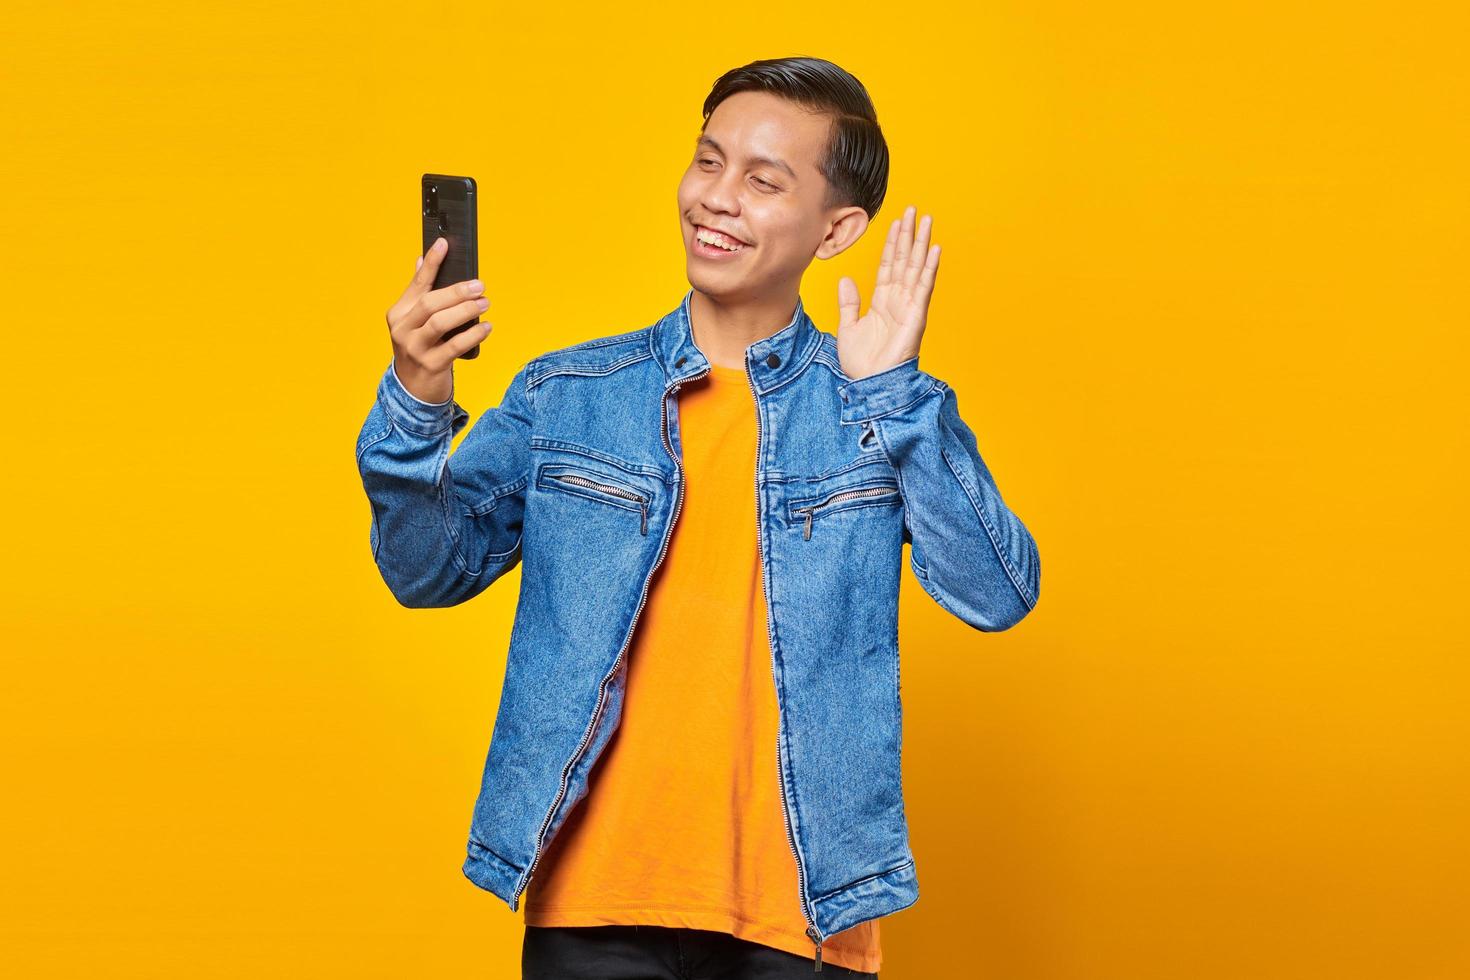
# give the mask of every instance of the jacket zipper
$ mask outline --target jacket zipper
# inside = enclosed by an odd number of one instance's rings
[[[779,730],[784,724],[784,717],[778,711],[777,762],[780,796],[789,844],[796,861],[798,876],[798,896],[803,915],[807,922],[806,936],[814,942],[814,972],[820,972],[822,967],[822,947],[824,940],[807,905],[804,866],[791,825],[785,789],[784,767],[781,755],[781,741]],[[747,366],[746,375],[748,384],[756,403],[756,417],[758,434],[755,483],[758,553],[762,566],[761,580],[763,600],[766,604],[768,641],[770,647],[774,682],[776,669],[774,640],[770,620],[770,609],[765,580],[765,561],[762,542],[762,513],[759,482],[760,463],[763,456],[763,428],[760,421],[759,397]]]
[[[513,897],[512,907],[518,906],[520,896],[528,886],[544,849],[544,836],[550,821],[566,792],[569,773],[589,744],[603,710],[607,682],[616,672],[633,636],[639,616],[645,604],[653,575],[664,558],[672,531],[681,509],[684,484],[681,461],[674,453],[667,434],[667,404],[669,396],[678,392],[684,381],[664,390],[661,400],[661,434],[665,448],[674,462],[679,475],[674,512],[665,531],[656,560],[645,579],[640,597],[628,633],[610,671],[602,679],[592,721],[571,758],[563,767],[558,793],[542,822],[538,833],[536,849],[526,875]],[[707,370],[686,380],[696,380],[707,374]]]
[[[575,474],[553,474],[550,478],[563,482],[578,486],[596,489],[622,498],[637,502],[640,506],[642,516],[640,533],[646,537],[647,531],[647,510],[648,498],[616,485],[598,482]]]
[[[814,513],[818,510],[829,505],[847,500],[875,496],[887,495],[896,492],[896,488],[890,485],[873,487],[839,492],[813,505],[796,509],[796,513],[805,513],[806,517],[804,533],[804,540],[810,540]]]

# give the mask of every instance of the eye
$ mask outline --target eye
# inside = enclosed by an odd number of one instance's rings
[[[754,180],[765,187],[774,190],[780,190],[779,186],[760,177],[754,178]],[[696,164],[702,165],[706,164],[717,165],[718,161],[705,157],[696,158]]]

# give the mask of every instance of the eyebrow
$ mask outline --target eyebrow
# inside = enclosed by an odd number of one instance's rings
[[[793,178],[797,180],[797,174],[787,163],[779,159],[765,156],[756,156],[748,158],[755,163],[769,165],[783,170]],[[725,152],[716,140],[706,134],[701,134],[696,141],[696,146],[708,145],[721,154]]]

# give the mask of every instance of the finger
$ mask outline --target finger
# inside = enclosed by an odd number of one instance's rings
[[[908,263],[903,270],[903,285],[905,289],[912,289],[917,283],[920,272],[928,256],[932,219],[930,215],[925,215],[919,223],[918,231]]]
[[[894,282],[900,282],[911,251],[916,208],[911,205],[904,210],[894,258],[896,277]]]
[[[919,276],[918,287],[919,298],[926,308],[934,288],[940,256],[940,247],[937,243],[928,250],[928,256]]]
[[[452,359],[466,352],[487,338],[493,328],[493,324],[485,321],[471,326],[463,332],[445,342],[443,346],[448,352]]]
[[[900,225],[899,219],[895,219],[890,227],[881,256],[876,286],[880,287],[890,285],[893,262]]]
[[[433,309],[416,310],[415,304],[432,286],[443,258],[447,251],[447,240],[441,237],[432,244],[426,254],[418,258],[414,275],[407,286],[390,308],[387,315],[390,331],[405,317],[414,316],[421,312],[426,319]],[[421,324],[412,322],[407,328],[413,329]]]
[[[446,334],[463,323],[468,323],[490,307],[490,301],[483,297],[473,299],[445,307],[423,322],[422,328],[415,332],[415,339],[431,347],[440,343]],[[429,296],[437,292],[444,292],[444,289],[435,289]]]
[[[849,277],[844,276],[839,279],[838,286],[838,296],[839,318],[838,331],[841,332],[855,324],[859,318],[860,300],[860,294],[856,282]]]
[[[447,250],[447,240],[441,236],[432,244],[427,252],[419,258],[414,275],[404,293],[404,297],[411,300],[427,291],[431,288]]]
[[[485,322],[471,324],[467,329],[433,348],[423,356],[423,360],[435,371],[441,370],[448,366],[461,355],[486,339],[492,328],[492,324]]]
[[[421,293],[399,317],[395,322],[399,324],[399,329],[405,336],[423,330],[434,316],[463,303],[474,303],[485,288],[480,280],[474,279]],[[458,324],[473,318],[476,314],[472,312],[461,317]],[[440,330],[433,334],[429,342],[437,344]],[[458,323],[450,323],[450,328]]]

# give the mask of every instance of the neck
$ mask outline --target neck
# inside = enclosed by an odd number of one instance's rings
[[[690,300],[691,330],[695,344],[710,362],[718,366],[745,370],[745,348],[778,332],[790,324],[797,305],[798,295],[794,292],[789,296],[768,300],[735,304],[723,304],[696,289]]]

